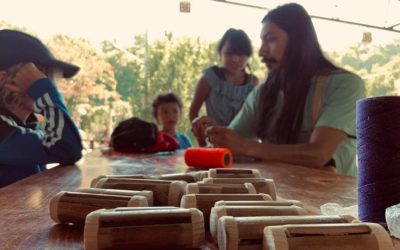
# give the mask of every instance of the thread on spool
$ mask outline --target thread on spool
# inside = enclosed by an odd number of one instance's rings
[[[194,147],[186,149],[184,156],[185,162],[188,166],[200,168],[230,168],[232,165],[232,154],[230,150],[226,148],[196,148]]]
[[[400,196],[398,193],[400,186],[400,97],[392,96],[386,96],[363,99],[357,102],[357,116],[356,120],[357,130],[358,172],[358,199],[359,219],[364,222],[373,222],[385,225],[385,209],[390,206],[400,203]]]

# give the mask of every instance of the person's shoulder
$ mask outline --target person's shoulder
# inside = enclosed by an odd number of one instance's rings
[[[345,79],[350,80],[357,82],[363,82],[362,78],[358,75],[350,71],[343,69],[340,68],[338,69],[333,70],[330,74],[331,77],[336,79],[345,80]]]
[[[336,86],[351,88],[360,89],[364,89],[364,80],[358,75],[354,73],[344,69],[335,69],[337,70],[333,70],[330,74],[330,79],[328,82],[328,84]]]
[[[216,65],[214,65],[207,68],[203,71],[203,75],[208,76],[216,77],[222,79],[224,78],[224,75],[223,68],[220,67]]]
[[[255,86],[259,84],[259,80],[257,76],[253,74],[249,74],[250,83]]]

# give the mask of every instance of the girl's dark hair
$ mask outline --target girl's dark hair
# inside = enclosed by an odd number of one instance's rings
[[[304,109],[307,96],[313,76],[320,74],[327,74],[337,67],[326,59],[321,49],[310,17],[304,8],[300,5],[293,3],[280,6],[272,10],[263,18],[262,23],[269,21],[274,23],[286,32],[288,37],[288,41],[282,63],[279,69],[269,73],[266,82],[262,87],[258,113],[257,130],[257,136],[264,139],[269,122],[274,114],[273,113],[279,92],[283,90],[284,100],[283,108],[276,125],[272,128],[276,138],[276,143],[291,144],[296,143],[302,126]]]
[[[251,56],[252,52],[252,48],[250,39],[244,31],[239,29],[229,28],[224,34],[218,44],[217,48],[218,54],[221,54],[222,47],[224,46],[226,42],[230,42],[230,51],[232,54],[245,55],[249,57]]]
[[[152,104],[152,112],[154,117],[156,118],[157,114],[158,107],[162,104],[165,103],[176,103],[181,111],[183,107],[181,99],[175,94],[171,92],[170,93],[162,94],[158,95],[154,100]]]

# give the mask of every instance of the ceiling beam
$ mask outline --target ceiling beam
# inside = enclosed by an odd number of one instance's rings
[[[342,23],[347,24],[366,27],[376,29],[392,32],[395,32],[400,33],[400,30],[393,28],[400,25],[400,23],[390,26],[387,27],[383,26],[379,26],[373,25],[357,22],[342,20],[338,18],[330,18],[321,16],[311,15],[310,16],[311,18]],[[210,0],[212,1],[219,2],[227,4],[235,5],[244,7],[253,8],[257,9],[270,10],[270,8],[268,8],[260,6],[246,4],[238,2],[229,1],[223,0]]]

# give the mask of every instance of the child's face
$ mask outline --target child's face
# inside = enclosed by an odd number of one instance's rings
[[[168,103],[163,103],[158,106],[157,111],[156,119],[159,124],[163,127],[163,130],[168,130],[175,129],[177,124],[180,119],[181,115],[181,111],[177,103],[171,102],[166,102]]]
[[[247,64],[249,58],[247,55],[241,54],[235,54],[231,52],[231,48],[230,43],[228,40],[222,47],[220,54],[221,59],[223,67],[228,71],[232,73],[236,73],[240,72],[244,70]]]

